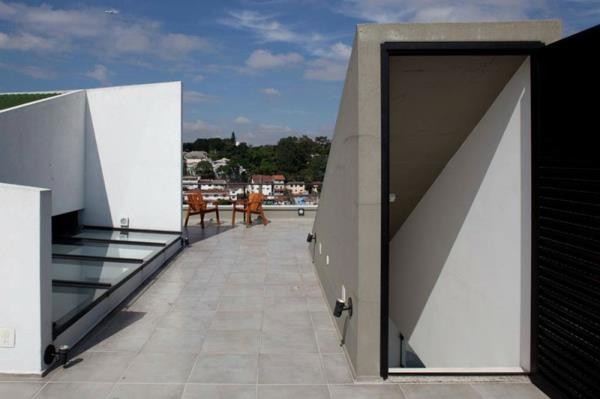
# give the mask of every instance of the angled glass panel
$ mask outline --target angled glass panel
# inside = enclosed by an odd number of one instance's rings
[[[98,283],[115,285],[142,266],[142,263],[127,263],[89,260],[65,259],[53,259],[53,280],[88,283]]]
[[[53,320],[58,327],[66,323],[86,308],[107,291],[107,289],[99,288],[89,288],[69,287],[53,286]]]
[[[125,242],[129,241],[138,242],[144,242],[154,244],[160,244],[167,245],[179,238],[179,235],[162,233],[144,232],[126,232],[111,230],[105,230],[85,228],[82,231],[71,236],[73,238],[106,240],[121,241]]]
[[[105,243],[87,242],[81,245],[67,244],[53,244],[52,249],[53,254],[60,255],[90,256],[97,257],[103,257],[144,260],[147,259],[161,250],[163,247],[152,246],[134,245],[114,243]]]

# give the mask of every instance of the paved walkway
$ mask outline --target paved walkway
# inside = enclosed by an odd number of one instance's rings
[[[190,228],[191,245],[121,310],[96,329],[78,350],[70,368],[57,368],[43,379],[0,376],[0,398],[73,399],[178,399],[182,398],[225,399],[404,399],[502,399],[539,399],[546,398],[529,383],[431,384],[354,384],[318,283],[304,240],[312,225],[312,219],[274,220],[269,226],[237,227],[208,225],[204,231],[197,227]]]

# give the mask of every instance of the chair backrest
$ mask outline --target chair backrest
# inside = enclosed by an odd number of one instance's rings
[[[248,200],[248,207],[251,211],[255,211],[259,210],[262,206],[263,199],[264,197],[262,194],[258,193],[250,193]]]
[[[192,190],[188,192],[187,193],[188,204],[192,210],[193,211],[199,211],[205,208],[206,207],[206,203],[204,201],[202,194],[200,190]]]

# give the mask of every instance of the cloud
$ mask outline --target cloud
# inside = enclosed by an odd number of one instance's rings
[[[243,11],[235,11],[229,12],[227,17],[219,20],[220,23],[232,28],[245,31],[250,32],[262,42],[282,42],[299,44],[306,47],[329,40],[321,34],[307,32],[306,30],[298,31],[293,30],[292,28],[277,20],[271,15],[267,15],[254,11],[245,10]]]
[[[12,35],[0,32],[0,49],[9,50],[30,51],[28,50],[41,51],[45,51],[56,50],[59,45],[55,42],[46,38],[26,33],[21,33]]]
[[[247,11],[230,12],[227,18],[221,19],[220,22],[225,25],[233,28],[251,31],[257,35],[262,40],[268,42],[299,42],[300,36],[279,22],[275,20],[270,16],[263,15],[257,12]]]
[[[291,52],[286,54],[274,54],[267,50],[259,49],[253,52],[246,61],[247,66],[254,69],[266,69],[281,68],[298,65],[303,62],[304,58],[299,54],[295,52]]]
[[[202,81],[205,79],[204,75],[200,74],[198,74],[193,77],[193,81],[197,82]]]
[[[184,132],[188,133],[203,134],[216,134],[222,132],[223,129],[220,127],[206,122],[202,120],[198,119],[198,120],[191,122],[183,122],[183,128]]]
[[[309,62],[307,68],[304,73],[304,78],[311,80],[334,81],[341,81],[345,79],[345,76],[347,67],[346,63],[341,63],[326,59],[316,59]]]
[[[352,51],[351,47],[341,42],[337,42],[329,47],[328,49],[318,49],[313,53],[317,56],[323,58],[327,58],[336,60],[347,61],[350,57]]]
[[[183,97],[184,102],[189,103],[199,103],[216,102],[220,99],[218,97],[197,91],[190,90],[185,92],[184,90]]]
[[[9,70],[27,76],[31,77],[35,79],[46,80],[54,79],[56,77],[56,73],[54,71],[30,65],[17,65],[2,63],[0,63],[0,69]]]
[[[94,69],[85,73],[84,75],[91,78],[96,80],[103,84],[107,84],[109,80],[109,72],[107,68],[103,65],[101,64],[97,64]]]
[[[177,33],[165,32],[161,24],[154,20],[105,13],[103,9],[86,7],[69,9],[55,8],[46,4],[32,6],[21,3],[4,2],[0,0],[0,20],[10,24],[18,34],[4,37],[3,42],[10,43],[13,48],[18,42],[23,49],[29,46],[33,49],[45,48],[55,50],[67,51],[77,48],[87,50],[106,56],[127,54],[138,55],[143,54],[171,60],[201,51],[210,50],[210,43],[202,37]]]
[[[276,96],[280,96],[281,94],[282,93],[278,90],[274,88],[263,88],[259,90],[259,92],[265,95],[274,97]]]
[[[348,16],[364,21],[381,23],[402,22],[446,22],[469,21],[518,20],[542,14],[547,10],[546,0],[532,0],[528,1],[516,0],[466,0],[371,0],[367,1],[357,0],[344,0],[337,11]]]
[[[251,123],[251,120],[243,116],[239,116],[234,119],[234,123],[241,125],[246,125]]]

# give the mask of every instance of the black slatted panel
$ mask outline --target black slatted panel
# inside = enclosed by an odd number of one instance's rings
[[[533,239],[532,262],[533,266],[532,335],[532,380],[554,398],[600,399],[600,139],[600,129],[598,103],[591,98],[599,94],[598,75],[600,64],[591,50],[600,46],[600,29],[594,29],[564,40],[544,49],[534,62],[534,102],[538,113],[534,118],[533,189]]]

